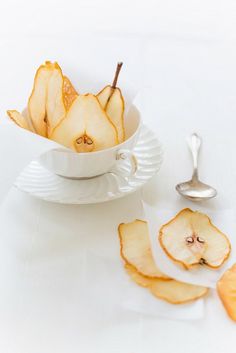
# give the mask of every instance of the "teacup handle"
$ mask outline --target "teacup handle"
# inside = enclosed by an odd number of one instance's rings
[[[119,149],[116,156],[116,160],[129,160],[131,167],[130,175],[134,175],[136,172],[138,168],[138,163],[136,158],[132,151],[131,151],[127,149]]]

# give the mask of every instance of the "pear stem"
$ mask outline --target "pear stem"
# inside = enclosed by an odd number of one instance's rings
[[[118,62],[114,78],[113,82],[111,87],[114,89],[116,88],[117,83],[120,71],[122,67],[123,63],[124,62]]]

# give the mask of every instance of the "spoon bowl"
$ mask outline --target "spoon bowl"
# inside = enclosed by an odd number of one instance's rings
[[[176,189],[180,195],[181,195],[193,201],[201,201],[210,199],[216,196],[217,195],[217,191],[212,187],[206,184],[199,181],[197,182],[199,183],[195,183],[191,180],[176,185]]]
[[[193,172],[192,179],[188,181],[177,184],[176,187],[177,192],[182,196],[193,201],[202,201],[210,199],[217,195],[217,190],[212,187],[200,181],[198,177],[198,156],[201,144],[201,139],[196,133],[192,134],[189,142],[189,146],[192,153],[193,161]]]

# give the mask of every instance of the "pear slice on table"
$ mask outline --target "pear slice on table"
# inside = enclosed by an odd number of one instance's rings
[[[72,149],[78,152],[86,152],[97,151],[114,146],[118,143],[117,133],[116,129],[106,114],[102,109],[96,96],[90,94],[85,95],[79,95],[73,102],[66,116],[56,128],[52,131],[51,139]]]
[[[149,287],[153,280],[154,282],[156,278],[154,277],[150,277],[142,275],[141,273],[137,271],[135,267],[127,263],[125,263],[124,267],[126,271],[132,280],[139,285],[146,288]]]
[[[28,112],[32,122],[34,128],[37,134],[47,137],[47,116],[46,109],[47,95],[48,83],[53,71],[56,65],[50,62],[46,62],[45,64],[40,66],[37,71],[34,80],[34,84],[32,92],[30,97],[28,101]]]
[[[204,296],[208,293],[208,288],[202,286],[194,285],[182,282],[172,279],[166,280],[159,278],[155,278],[144,276],[137,271],[134,267],[128,264],[125,264],[125,269],[128,274],[133,281],[139,285],[148,289],[154,296],[158,298],[166,301],[172,304],[181,304],[193,301],[198,299]]]
[[[163,226],[161,228],[159,234],[159,240],[162,247],[168,256],[174,261],[182,265],[187,269],[188,269],[197,264],[205,265],[212,268],[219,268],[226,260],[229,256],[231,250],[231,246],[227,236],[214,226],[208,216],[202,213],[188,209],[184,209],[176,215],[173,219]]]
[[[125,106],[123,97],[120,88],[116,87],[118,78],[122,65],[122,63],[118,63],[117,66],[115,76],[112,85],[107,86],[101,91],[97,95],[97,96],[102,107],[106,112],[117,129],[118,135],[118,139],[119,143],[123,142],[125,138],[124,119],[124,112]]]
[[[31,127],[29,125],[27,120],[22,114],[15,110],[8,110],[7,113],[11,120],[15,123],[22,128],[27,130],[32,131]]]
[[[120,247],[121,255],[125,262],[131,265],[141,274],[145,276],[152,277],[156,277],[168,280],[170,278],[157,268],[152,255],[147,222],[140,220],[135,220],[134,222],[128,223],[123,223],[119,225],[118,230],[120,241]]]
[[[226,271],[217,283],[217,290],[220,298],[229,316],[232,320],[236,321],[236,264],[234,264],[231,268]]]
[[[66,110],[68,111],[75,98],[78,96],[78,92],[76,91],[68,77],[64,76],[63,79],[63,97]]]
[[[198,299],[203,297],[208,293],[209,289],[205,287],[191,284],[182,282],[175,280],[165,281],[158,279],[150,283],[149,289],[152,294],[158,298],[166,301],[172,304],[181,304],[191,302]]]

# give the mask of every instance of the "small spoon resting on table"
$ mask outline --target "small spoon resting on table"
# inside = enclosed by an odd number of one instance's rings
[[[176,185],[176,189],[180,195],[184,197],[193,201],[200,201],[207,200],[216,196],[218,191],[212,187],[204,183],[199,180],[198,171],[198,157],[201,144],[201,138],[195,133],[191,135],[189,145],[193,160],[193,170],[192,179],[188,181],[180,183]]]

